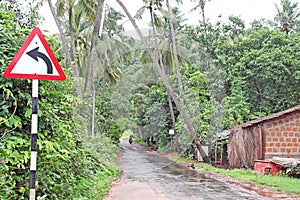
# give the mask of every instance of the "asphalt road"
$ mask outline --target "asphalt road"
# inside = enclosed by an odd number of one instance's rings
[[[261,196],[254,191],[244,189],[244,188],[215,179],[207,175],[205,171],[189,169],[155,153],[155,152],[146,151],[137,144],[129,144],[127,139],[121,141],[121,146],[123,150],[123,153],[118,162],[123,172],[122,177],[114,183],[108,195],[103,200],[188,200],[226,199],[230,200],[243,199],[261,200],[268,199],[267,197]]]

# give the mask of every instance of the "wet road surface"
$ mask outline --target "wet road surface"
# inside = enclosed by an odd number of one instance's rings
[[[247,190],[235,185],[220,181],[210,177],[205,171],[193,170],[178,164],[154,153],[146,152],[134,144],[130,145],[127,141],[122,141],[121,145],[124,150],[124,154],[119,160],[119,164],[123,171],[124,175],[115,186],[114,186],[105,200],[198,200],[219,199],[238,200],[247,199],[260,200],[271,199],[260,195],[253,191]]]

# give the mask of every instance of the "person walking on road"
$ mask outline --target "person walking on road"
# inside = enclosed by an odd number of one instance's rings
[[[132,135],[130,135],[129,138],[129,143],[132,144],[133,140],[132,139]]]

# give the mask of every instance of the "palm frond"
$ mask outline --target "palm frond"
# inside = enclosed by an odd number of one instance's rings
[[[146,6],[144,6],[139,9],[137,11],[134,17],[135,19],[140,20],[142,19],[142,15],[143,15],[146,9]]]

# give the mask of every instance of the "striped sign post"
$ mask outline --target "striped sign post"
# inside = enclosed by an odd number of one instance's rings
[[[32,80],[32,115],[31,134],[31,151],[30,170],[30,195],[29,199],[31,200],[35,200],[36,194],[36,183],[35,185],[36,179],[36,174],[37,154],[37,142],[38,122],[38,80],[34,79],[36,80]]]
[[[32,113],[31,136],[31,146],[30,169],[30,187],[29,200],[35,200],[36,196],[36,180],[37,160],[38,118],[38,80],[60,80],[62,81],[66,79],[65,75],[55,56],[39,28],[35,27],[24,43],[4,73],[4,78],[9,78],[32,79]]]

